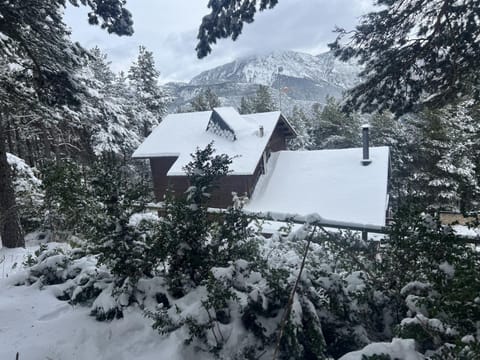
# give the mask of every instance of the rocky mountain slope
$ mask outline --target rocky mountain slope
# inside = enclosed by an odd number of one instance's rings
[[[343,91],[355,85],[358,81],[359,66],[353,62],[344,63],[334,58],[331,52],[323,53],[317,56],[291,51],[278,51],[267,55],[247,57],[203,72],[196,76],[188,83],[168,83],[167,87],[176,99],[172,108],[184,108],[201,89],[209,87],[220,97],[222,104],[227,105],[239,106],[241,98],[255,94],[259,84],[270,86],[273,97],[278,104],[281,100],[283,111],[289,111],[295,104],[307,109],[315,102],[324,103],[327,96],[340,97]],[[280,95],[279,89],[284,89]]]

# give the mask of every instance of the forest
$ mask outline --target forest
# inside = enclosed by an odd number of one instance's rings
[[[209,194],[228,173],[232,159],[215,151],[214,144],[195,151],[185,169],[190,186],[182,197],[166,196],[161,214],[148,210],[154,200],[149,162],[131,159],[134,151],[169,112],[207,111],[222,105],[221,99],[207,86],[185,106],[172,110],[172,96],[162,83],[153,52],[141,45],[127,71],[114,72],[106,54],[98,47],[87,49],[72,41],[63,17],[66,0],[0,2],[0,264],[8,261],[1,251],[34,246],[19,264],[9,263],[11,275],[0,278],[0,286],[5,294],[28,288],[32,302],[41,291],[52,294],[52,304],[63,303],[87,309],[85,318],[112,325],[121,321],[146,324],[149,330],[148,340],[160,346],[151,351],[148,345],[125,356],[149,359],[162,358],[162,350],[177,359],[478,359],[480,355],[480,255],[479,251],[480,171],[480,39],[479,0],[377,0],[378,10],[362,17],[354,31],[338,30],[331,49],[340,60],[357,59],[362,66],[361,82],[338,99],[332,97],[309,108],[295,107],[285,114],[299,135],[288,144],[290,150],[342,149],[362,146],[361,124],[370,123],[372,146],[390,146],[390,222],[384,238],[367,242],[355,231],[333,231],[312,220],[298,226],[287,222],[281,231],[268,238],[261,232],[263,220],[242,211],[242,197],[233,197],[231,206],[222,214],[209,214]],[[199,20],[197,57],[208,57],[218,39],[241,37],[243,26],[254,21],[258,11],[275,11],[278,0],[209,1],[210,14]],[[121,0],[69,0],[72,6],[89,6],[88,22],[118,37],[133,34],[132,16]],[[277,111],[275,96],[268,87],[259,85],[255,95],[242,98],[238,111],[243,114]],[[111,358],[94,350],[84,357],[76,357],[59,343],[53,353],[41,353],[47,358]],[[30,353],[7,339],[0,342],[0,357],[18,358]],[[472,220],[463,226],[442,224],[440,212],[458,213]],[[118,343],[128,343],[128,336],[119,335]],[[0,311],[6,303],[0,298]]]

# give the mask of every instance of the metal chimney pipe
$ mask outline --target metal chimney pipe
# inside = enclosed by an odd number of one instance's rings
[[[263,137],[264,135],[264,128],[261,124],[259,127],[259,133],[258,131],[259,137]]]
[[[362,165],[366,166],[370,164],[371,160],[369,154],[369,127],[371,127],[367,124],[363,125],[362,126],[362,130],[363,150],[363,154]]]

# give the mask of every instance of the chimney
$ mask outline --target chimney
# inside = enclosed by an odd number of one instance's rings
[[[264,128],[261,124],[259,127],[259,131],[258,133],[259,137],[263,137],[264,135]]]
[[[363,154],[362,165],[366,166],[370,164],[371,160],[369,154],[369,127],[371,127],[367,124],[363,125],[362,124],[362,129],[363,149]]]

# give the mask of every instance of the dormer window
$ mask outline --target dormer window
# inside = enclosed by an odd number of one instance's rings
[[[210,119],[208,123],[206,131],[210,132],[214,134],[225,138],[231,141],[235,141],[237,138],[235,132],[215,108],[212,112]]]
[[[220,107],[213,109],[206,131],[211,132],[219,136],[221,136],[231,141],[237,140],[238,136],[242,130],[249,126],[248,124],[234,108],[230,107]]]

